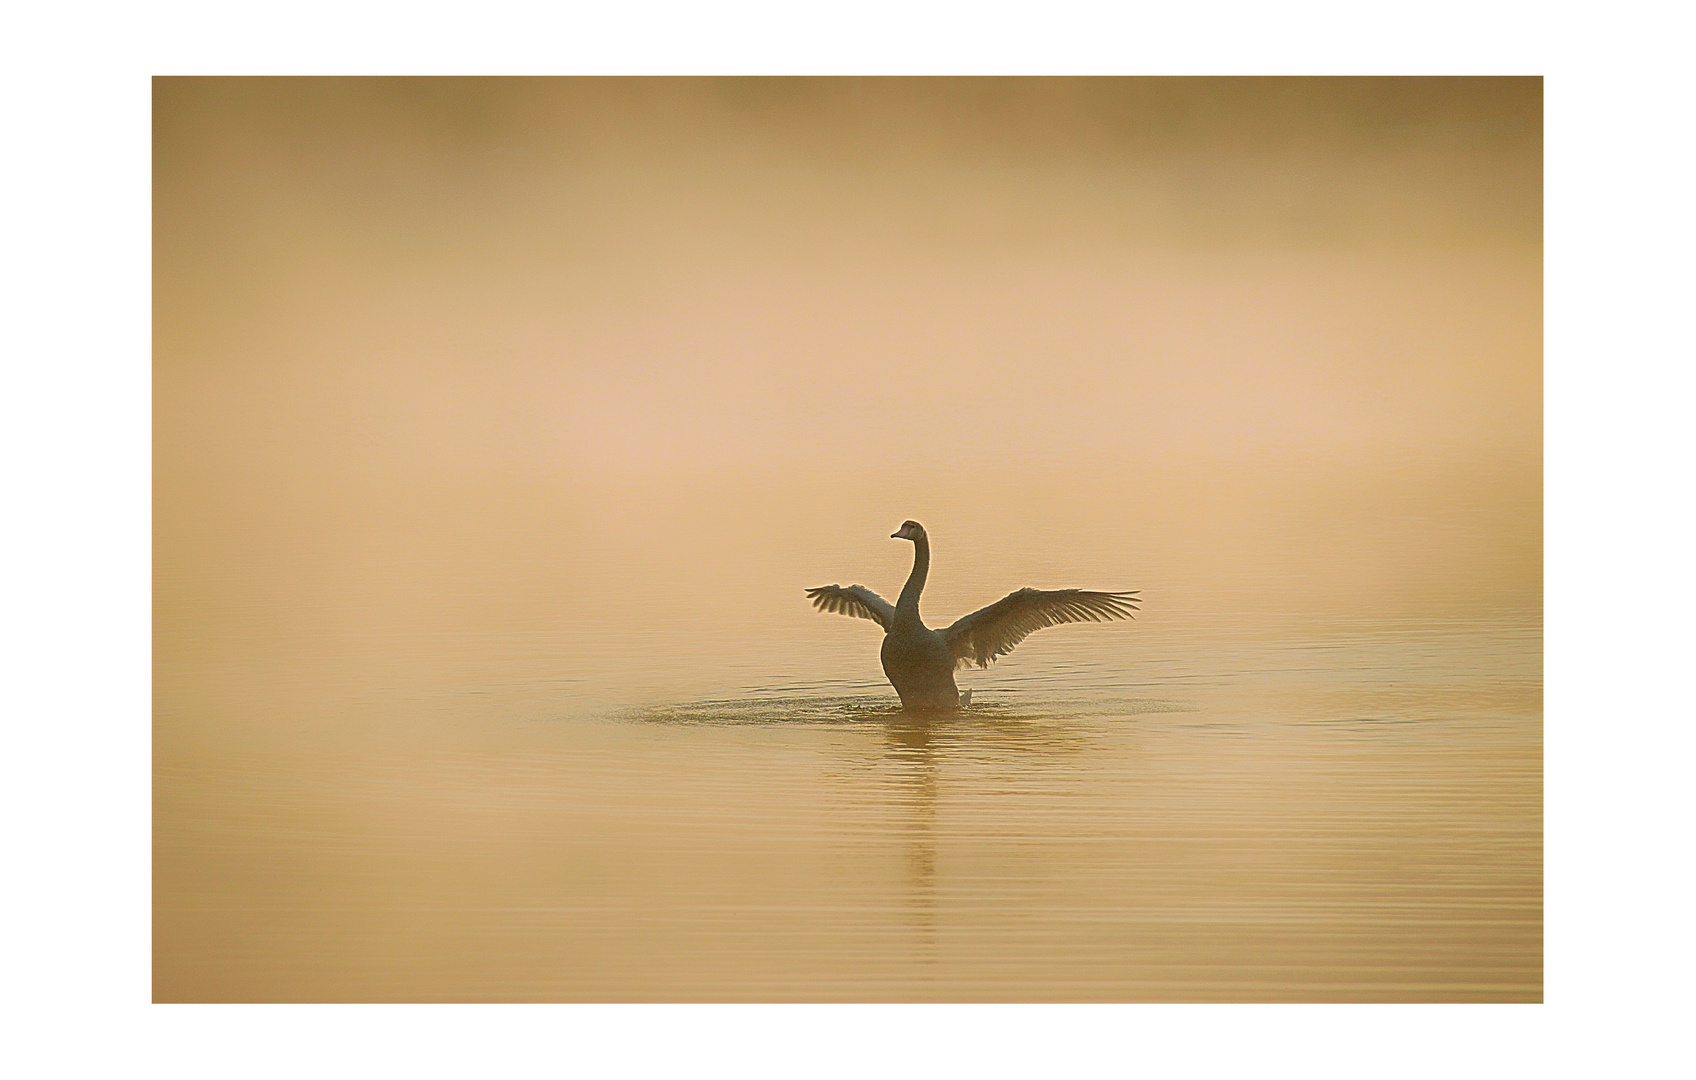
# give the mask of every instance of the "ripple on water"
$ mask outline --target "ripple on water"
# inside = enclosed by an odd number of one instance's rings
[[[607,718],[634,723],[693,725],[830,724],[945,718],[1042,721],[1053,720],[1120,717],[1198,711],[1196,706],[1180,701],[1138,697],[1070,699],[994,691],[974,694],[973,702],[958,714],[905,713],[893,697],[886,695],[755,696],[644,706],[615,712]]]

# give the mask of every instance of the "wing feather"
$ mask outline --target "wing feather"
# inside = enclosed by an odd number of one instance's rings
[[[894,608],[884,599],[864,586],[858,584],[843,588],[839,584],[805,590],[817,610],[874,621],[887,631],[894,618]]]
[[[1008,653],[1034,631],[1063,623],[1133,618],[1140,602],[1139,590],[1117,593],[1097,592],[1073,589],[1046,591],[1027,588],[1015,591],[996,603],[961,618],[944,631],[946,642],[959,667],[975,663],[979,668]]]

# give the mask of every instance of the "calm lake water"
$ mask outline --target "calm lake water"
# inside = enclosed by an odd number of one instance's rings
[[[160,1001],[1533,1001],[1542,999],[1541,87],[1539,80],[162,80],[155,88],[154,979]],[[1043,629],[989,670],[960,673],[973,707],[926,723],[902,716],[879,666],[877,626],[812,610],[805,588],[858,582],[894,599],[913,551],[888,535],[910,517],[929,530],[934,558],[922,611],[938,627],[1023,587],[1142,591],[1138,620]]]
[[[1008,535],[958,542],[935,524],[934,625],[1025,584],[1144,588],[1145,608],[1137,622],[1045,629],[989,670],[962,672],[974,705],[960,717],[906,718],[878,668],[875,625],[812,612],[801,592],[859,561],[868,585],[894,596],[912,546],[885,538],[901,517],[814,549],[819,572],[780,582],[787,568],[725,558],[725,577],[746,587],[737,611],[721,584],[695,588],[635,558],[561,570],[512,556],[529,538],[483,536],[508,580],[496,589],[485,561],[413,553],[373,585],[392,553],[287,562],[284,583],[230,565],[161,570],[161,604],[156,737],[156,995],[163,1000],[866,1000],[1521,1001],[1541,999],[1541,637],[1536,606],[1486,615],[1356,610],[1256,613],[1194,583],[1148,575],[1079,539],[1065,561],[1100,567],[1054,580],[1014,572],[1051,556]],[[970,572],[1000,542],[993,581]],[[433,612],[396,600],[412,584]],[[781,543],[806,562],[805,538]]]

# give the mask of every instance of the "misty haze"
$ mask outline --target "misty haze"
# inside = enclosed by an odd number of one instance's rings
[[[154,994],[161,1001],[1535,1001],[1542,998],[1542,90],[1539,79],[160,79],[155,81]],[[807,589],[861,584],[893,605],[915,563],[908,518],[929,534],[924,625],[940,629],[1018,589],[1137,591],[1136,617],[1048,626],[953,676],[970,705],[958,713],[905,711],[880,662],[881,624],[815,611]]]

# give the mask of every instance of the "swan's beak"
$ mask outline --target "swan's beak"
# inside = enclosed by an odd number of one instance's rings
[[[903,538],[903,534],[898,531],[897,533],[891,534],[891,538]]]

